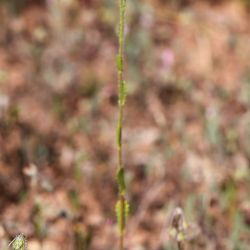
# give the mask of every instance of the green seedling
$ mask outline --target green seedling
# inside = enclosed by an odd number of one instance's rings
[[[188,223],[181,208],[177,207],[174,211],[171,221],[169,229],[169,235],[176,243],[178,250],[183,250],[185,247],[186,242],[187,242],[193,239],[198,236],[199,232],[199,228],[192,224]]]
[[[25,250],[26,248],[26,240],[23,234],[20,234],[18,235],[10,242],[8,246],[11,247],[12,250]]]

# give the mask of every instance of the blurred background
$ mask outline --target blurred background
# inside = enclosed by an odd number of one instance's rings
[[[186,249],[227,250],[250,250],[250,19],[250,0],[205,1],[185,0],[127,0],[126,53],[126,80],[129,87],[124,126],[124,160],[127,171],[128,199],[132,208],[126,235],[126,246],[128,250],[176,250],[176,245],[169,235],[171,216],[176,207],[182,207],[188,224]],[[97,250],[117,249],[117,235],[114,207],[117,196],[117,187],[114,179],[117,160],[115,142],[117,111],[117,83],[115,59],[118,45],[117,40],[118,0],[0,0],[0,229],[0,248],[4,249],[14,236],[22,232],[28,239],[28,249]]]

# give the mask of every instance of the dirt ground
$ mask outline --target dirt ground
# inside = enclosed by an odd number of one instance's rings
[[[250,22],[249,1],[232,0],[216,1],[127,0],[126,39],[126,79],[128,90],[124,126],[124,157],[128,190],[127,195],[131,210],[127,226],[125,241],[127,250],[177,250],[171,229],[173,215],[178,207],[182,209],[186,227],[183,233],[185,250],[250,250]],[[117,228],[114,208],[117,197],[115,174],[117,162],[116,142],[117,98],[117,81],[115,60],[118,46],[116,33],[118,16],[118,1],[106,0],[87,0],[7,1],[1,0],[0,5],[0,240],[0,249],[6,249],[10,241],[21,232],[25,236],[30,250],[117,250]]]

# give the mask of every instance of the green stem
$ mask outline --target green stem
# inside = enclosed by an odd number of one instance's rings
[[[119,234],[119,250],[123,250],[124,248],[124,230],[121,229],[125,228],[125,200],[124,195],[120,195],[119,200],[120,198],[121,206],[120,214],[121,218],[120,223],[120,229],[121,227]]]
[[[119,111],[117,125],[117,140],[118,152],[117,150],[118,156],[118,164],[117,179],[119,187],[119,199],[120,203],[119,218],[120,216],[119,225],[119,250],[124,250],[124,240],[125,218],[125,191],[124,172],[123,159],[122,155],[123,149],[122,139],[123,133],[123,113],[125,101],[124,70],[124,32],[125,18],[126,4],[126,0],[119,0],[119,16],[120,14],[119,21],[119,49],[117,59],[117,63],[119,94],[119,101],[118,103],[119,107]]]

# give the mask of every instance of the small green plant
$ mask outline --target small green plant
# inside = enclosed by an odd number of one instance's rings
[[[125,22],[126,4],[126,0],[119,0],[119,31],[118,35],[119,43],[119,51],[117,57],[117,66],[118,82],[119,94],[118,101],[119,111],[117,125],[117,143],[118,163],[116,177],[119,190],[119,198],[116,204],[116,214],[119,230],[119,250],[124,250],[124,233],[125,229],[126,221],[129,211],[129,205],[125,197],[126,192],[125,177],[125,171],[123,163],[123,159],[122,155],[123,149],[122,137],[123,133],[123,118],[124,108],[126,100],[126,84],[124,78],[124,30]]]
[[[184,217],[184,215],[182,209],[178,207],[179,208],[176,208],[172,217],[171,224],[169,232],[170,236],[174,239],[177,244],[178,250],[180,250],[184,249],[183,243],[185,240],[185,235],[188,228],[188,225]]]
[[[12,249],[13,250],[25,250],[26,248],[26,240],[23,234],[20,234],[18,235],[11,241],[9,245]]]
[[[179,207],[177,207],[174,211],[174,212],[172,216],[169,230],[169,234],[172,239],[176,242],[177,248],[179,250],[183,250],[185,249],[185,245],[188,241],[193,240],[199,235],[200,231],[200,230],[196,225],[188,223],[185,218],[183,210]]]

